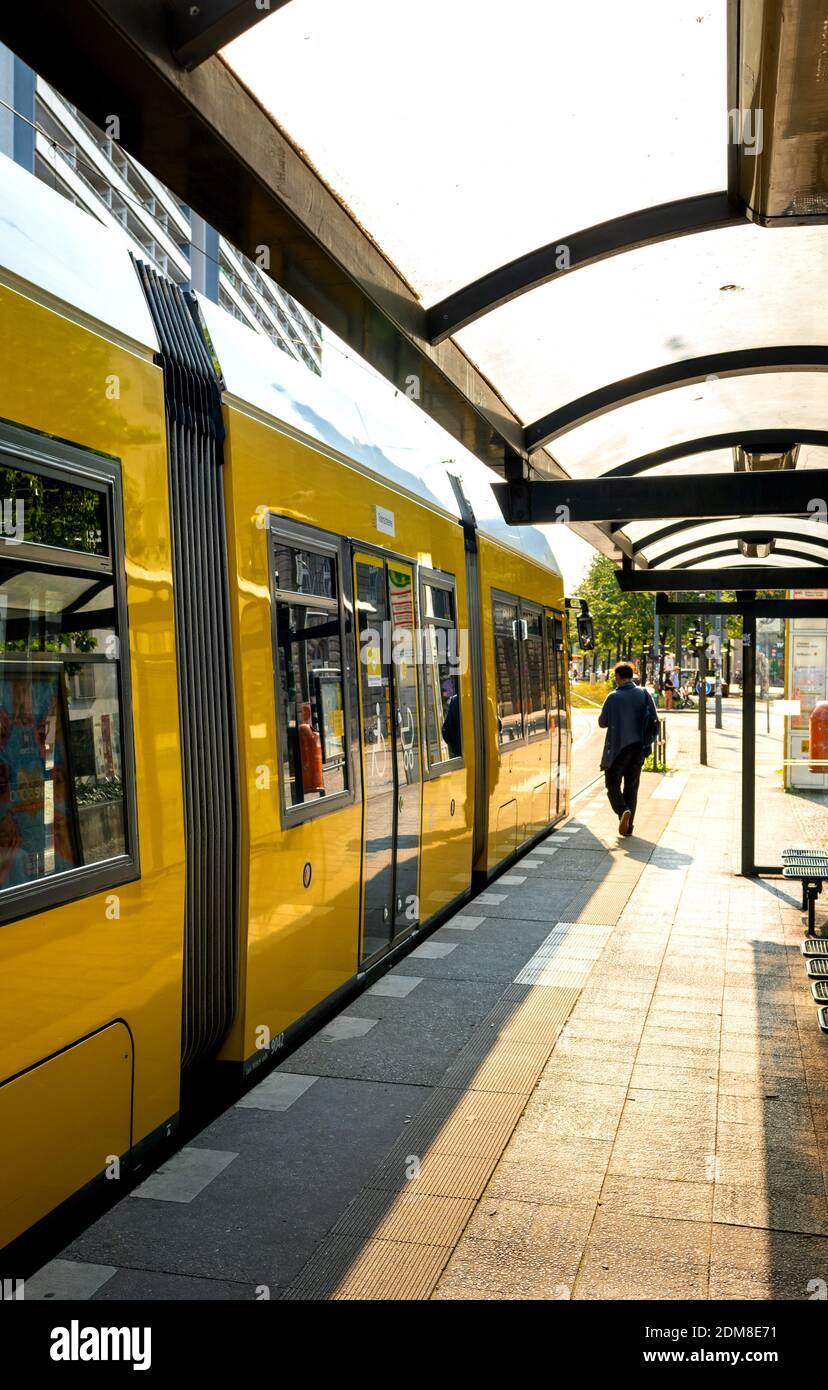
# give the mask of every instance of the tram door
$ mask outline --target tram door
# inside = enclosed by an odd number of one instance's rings
[[[563,623],[557,615],[546,613],[547,649],[550,685],[550,717],[554,724],[550,742],[550,753],[552,764],[550,783],[551,790],[550,819],[562,814],[565,810],[569,768],[569,747],[570,733],[568,722],[566,700],[566,658]]]
[[[362,961],[387,947],[394,937],[415,925],[419,918],[418,882],[420,849],[421,791],[420,733],[415,635],[414,572],[402,561],[358,553],[353,556],[359,651],[360,736],[363,774],[364,817],[363,828]]]

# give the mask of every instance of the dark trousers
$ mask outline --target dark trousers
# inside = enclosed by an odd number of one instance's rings
[[[624,748],[605,773],[605,781],[608,798],[614,813],[620,817],[625,810],[629,810],[633,820],[635,815],[641,773],[646,754],[642,744],[631,744]]]

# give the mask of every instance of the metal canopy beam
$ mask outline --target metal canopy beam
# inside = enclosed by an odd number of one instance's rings
[[[496,308],[527,292],[579,269],[617,255],[682,236],[740,224],[748,225],[742,205],[730,199],[726,191],[687,198],[640,210],[570,234],[502,265],[440,301],[428,311],[428,332],[431,343],[437,343]]]
[[[197,0],[196,4],[188,0],[164,0],[170,13],[171,46],[174,57],[181,66],[190,71],[258,22],[287,4],[289,0]]]
[[[669,475],[653,478],[607,478],[518,481],[493,485],[506,520],[513,525],[561,522],[614,522],[681,518],[684,525],[692,515],[699,519],[775,515],[809,515],[809,504],[815,499],[828,499],[828,468],[795,471],[697,474],[691,476]]]
[[[648,570],[624,569],[617,571],[616,579],[623,592],[704,592],[722,590],[789,589],[794,588],[821,587],[820,581],[826,567],[816,564],[809,567],[740,566],[707,570],[699,569],[669,569],[655,568]]]
[[[619,465],[607,471],[605,477],[635,476],[651,469],[700,454],[735,447],[740,445],[747,451],[774,451],[785,452],[798,444],[828,447],[828,431],[803,429],[791,431],[736,430],[689,440],[662,448]]]
[[[750,538],[748,531],[744,528],[710,536],[680,545],[669,551],[659,555],[654,562],[663,567],[677,558],[722,542],[731,542]],[[811,528],[814,533],[813,537],[788,528],[776,528],[770,533],[775,541],[790,541],[810,544],[825,550],[828,559],[828,527],[819,528],[815,526]],[[810,554],[805,554],[804,558],[816,560],[820,557]],[[778,544],[774,553],[781,553]],[[651,543],[645,540],[644,545]],[[817,534],[820,529],[822,534]]]
[[[670,601],[665,593],[657,593],[655,601],[655,611],[657,616],[700,616],[742,614],[752,611],[759,617],[828,617],[828,598],[804,600],[791,599],[781,600],[766,599],[754,600],[748,598],[732,601]]]
[[[563,434],[611,411],[662,392],[702,382],[708,377],[725,378],[778,371],[806,372],[828,369],[828,347],[809,345],[796,346],[769,346],[710,354],[668,363],[602,387],[562,406],[526,426],[524,432],[526,450],[530,453],[547,445]]]

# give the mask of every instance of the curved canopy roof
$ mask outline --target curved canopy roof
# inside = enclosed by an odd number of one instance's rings
[[[670,574],[677,589],[731,567],[752,587],[763,565],[777,586],[828,561],[828,527],[810,505],[828,493],[828,0],[640,0],[631,8],[608,1],[422,0],[413,8],[377,0],[208,0],[151,0],[137,9],[111,0],[43,1],[36,18],[17,6],[0,15],[0,32],[37,66],[102,125],[106,112],[123,111],[123,143],[245,252],[269,252],[275,278],[506,480],[499,497],[507,518],[518,524],[564,519],[625,567]]]
[[[582,5],[423,0],[416,13],[378,1],[293,0],[271,19],[235,40],[222,55],[399,269],[425,307],[432,341],[452,338],[498,391],[523,426],[529,516],[551,521],[551,500],[539,513],[531,478],[680,477],[687,481],[687,517],[607,524],[599,506],[585,516],[638,565],[704,569],[755,564],[741,543],[771,534],[777,543],[761,561],[775,571],[828,563],[828,528],[808,518],[769,514],[716,518],[696,514],[711,475],[733,471],[739,445],[778,446],[779,460],[747,458],[745,468],[780,466],[786,449],[800,443],[795,468],[828,470],[828,82],[828,7],[820,1],[644,0],[632,9],[591,1]],[[777,63],[771,68],[768,37],[777,39]],[[510,94],[506,73],[526,75]]]

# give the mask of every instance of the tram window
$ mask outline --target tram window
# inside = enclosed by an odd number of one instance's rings
[[[526,668],[527,678],[526,703],[526,715],[527,737],[531,739],[546,736],[548,729],[546,687],[544,671],[544,651],[542,617],[540,613],[524,607]]]
[[[108,500],[106,490],[84,487],[64,479],[0,463],[0,496],[2,500],[3,536],[17,541],[102,556],[109,555]]]
[[[113,580],[95,573],[31,568],[1,559],[0,564],[0,889],[21,887],[67,871],[115,859],[126,854],[126,824],[120,727],[119,657]]]
[[[292,546],[274,539],[274,580],[276,589],[301,595],[325,598],[333,601],[337,598],[335,557]]]
[[[518,606],[495,598],[493,604],[495,663],[495,680],[498,734],[498,740],[501,748],[523,740],[523,726],[519,661],[518,626]]]
[[[317,805],[348,790],[348,768],[342,652],[342,637],[339,611],[336,556],[292,546],[274,537],[276,677],[280,772],[286,814],[297,808]]]
[[[461,700],[460,693],[461,659],[456,621],[456,598],[452,579],[451,585],[424,580],[421,590],[421,606],[423,625],[423,673],[425,689],[425,721],[428,767],[434,769],[462,758]]]

